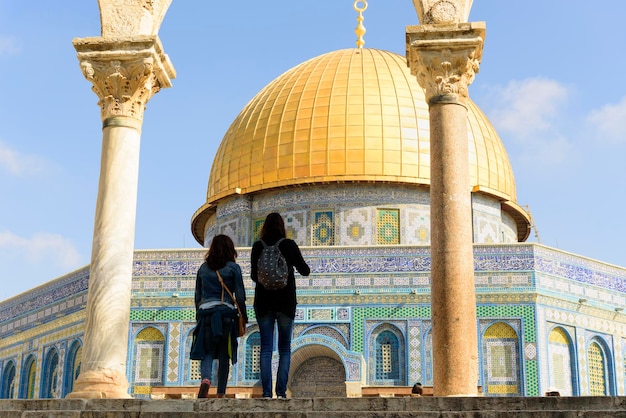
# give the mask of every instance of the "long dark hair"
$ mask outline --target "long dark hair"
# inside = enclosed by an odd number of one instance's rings
[[[212,241],[209,249],[205,256],[205,260],[207,264],[212,270],[216,270],[225,266],[228,261],[235,261],[237,254],[232,239],[226,235],[221,234],[215,236]]]
[[[285,238],[286,236],[284,221],[282,217],[279,213],[275,212],[268,214],[264,222],[260,235],[261,239],[269,238],[270,237]]]

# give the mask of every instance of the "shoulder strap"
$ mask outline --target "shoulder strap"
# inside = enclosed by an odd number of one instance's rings
[[[286,238],[280,238],[276,243],[271,246],[273,247],[277,246]],[[271,247],[267,244],[261,239],[262,240],[260,240],[263,245],[264,249],[265,248]]]
[[[235,304],[236,305],[239,316],[241,316],[241,311],[237,302],[237,301],[230,290],[225,284],[218,270],[215,270],[216,272],[221,285],[226,291],[229,295]]]

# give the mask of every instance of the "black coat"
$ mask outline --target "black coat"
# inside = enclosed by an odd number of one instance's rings
[[[295,310],[297,305],[295,280],[294,273],[294,268],[303,276],[308,276],[310,273],[310,268],[303,258],[300,250],[296,242],[290,239],[284,239],[278,246],[281,252],[285,258],[289,267],[289,276],[287,285],[284,288],[275,290],[268,290],[258,283],[257,264],[259,258],[264,247],[262,241],[257,241],[253,244],[251,252],[251,278],[256,284],[255,289],[254,306],[256,317],[261,317],[266,315],[270,311],[283,313],[293,319],[295,318]],[[268,245],[274,245],[280,238],[279,236],[264,237],[264,242]]]

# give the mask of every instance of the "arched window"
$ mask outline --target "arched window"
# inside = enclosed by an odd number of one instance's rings
[[[79,377],[82,360],[82,345],[80,341],[76,340],[71,345],[67,352],[64,370],[63,387],[63,397],[72,392],[74,381]]]
[[[502,322],[497,322],[488,327],[485,331],[483,338],[482,350],[483,356],[483,372],[485,375],[483,387],[484,392],[489,395],[512,396],[521,395],[521,385],[519,356],[520,348],[519,337],[514,329],[509,325]]]
[[[372,333],[373,339],[373,346],[371,346],[371,351],[374,356],[375,362],[371,379],[372,383],[388,385],[401,385],[405,383],[404,372],[404,356],[401,355],[402,349],[402,342],[399,337],[396,329],[388,326],[382,326],[379,332]]]
[[[560,327],[556,327],[550,333],[548,337],[549,373],[549,382],[548,389],[551,391],[557,391],[563,396],[573,396],[575,388],[573,379],[576,374],[574,369],[573,358],[573,345],[566,331]]]
[[[52,347],[47,353],[43,365],[43,373],[41,385],[41,398],[59,398],[58,385],[59,357],[56,348]]]
[[[193,332],[190,332],[186,339],[185,348],[185,363],[186,367],[184,376],[189,384],[199,382],[201,379],[200,360],[191,360],[189,357],[193,340]]]
[[[589,345],[587,357],[589,380],[590,396],[603,396],[608,395],[607,369],[604,351],[598,342],[594,341]]]
[[[433,386],[433,360],[432,329],[425,335],[424,348],[424,369],[422,381],[425,385],[429,386]]]
[[[1,389],[1,393],[0,398],[5,399],[11,399],[15,397],[16,373],[16,369],[15,362],[10,361],[6,363],[2,376]]]
[[[258,331],[250,334],[246,341],[244,373],[244,380],[256,380],[260,379],[260,334]]]
[[[140,386],[151,385],[161,385],[163,381],[164,347],[165,339],[162,333],[157,329],[153,327],[147,327],[138,334],[135,340],[134,382],[140,384]]]
[[[27,399],[33,399],[35,395],[36,362],[34,355],[29,355],[25,361],[22,369],[20,383],[19,397]]]

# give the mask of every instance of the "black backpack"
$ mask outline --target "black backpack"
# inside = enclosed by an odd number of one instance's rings
[[[278,246],[285,238],[281,238],[273,245],[269,246],[262,239],[263,249],[257,263],[257,272],[258,282],[265,288],[269,290],[275,290],[283,288],[288,284],[288,265]]]

